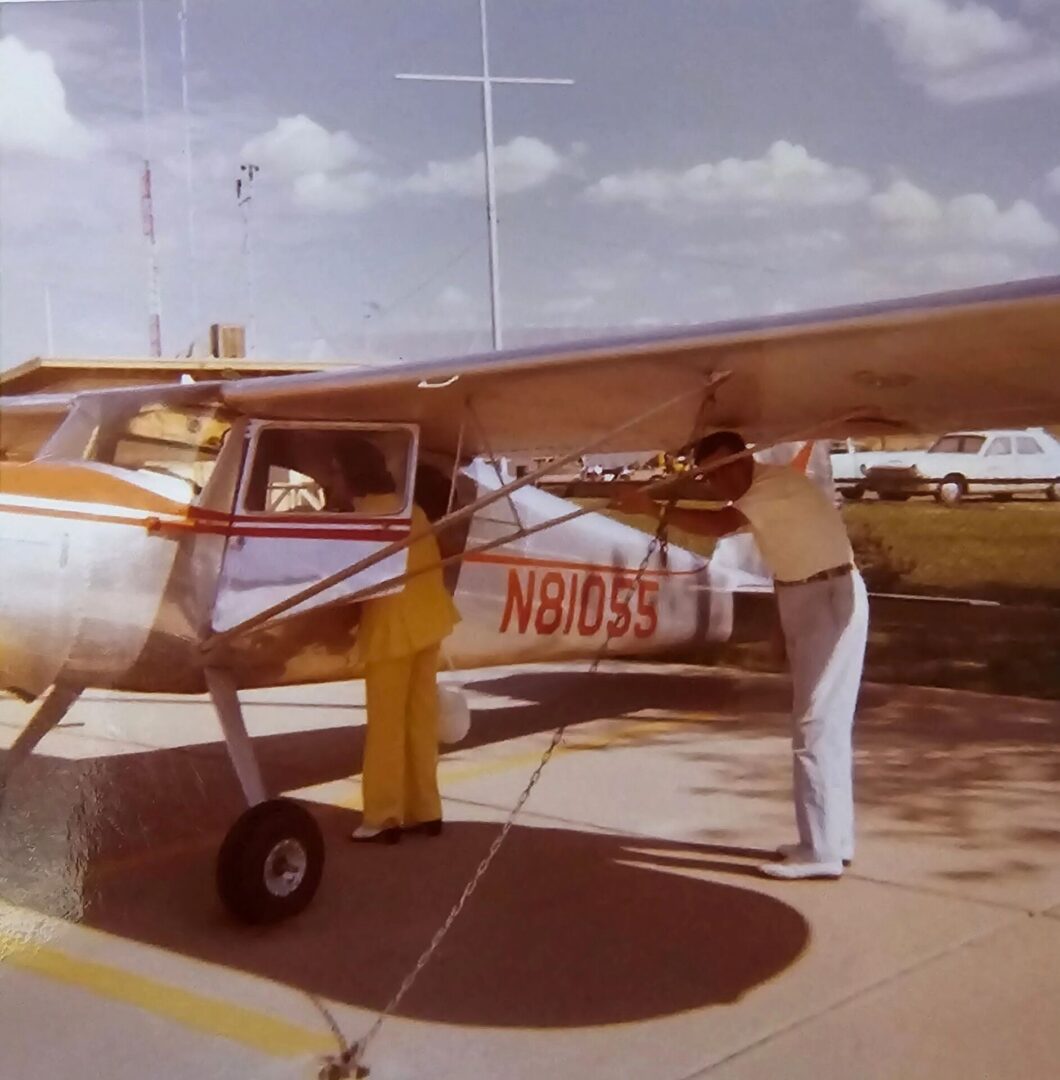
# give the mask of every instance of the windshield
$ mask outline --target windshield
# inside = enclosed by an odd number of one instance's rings
[[[132,416],[100,427],[87,454],[88,458],[128,469],[167,473],[187,481],[200,491],[211,474],[230,422],[220,417],[216,408],[199,406],[177,407],[154,405],[142,409]]]
[[[947,435],[940,438],[930,449],[929,453],[954,453],[977,454],[985,442],[984,436],[968,435]]]

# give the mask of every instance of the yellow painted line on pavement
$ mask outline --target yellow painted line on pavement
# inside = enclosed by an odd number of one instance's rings
[[[74,956],[51,945],[38,944],[0,931],[0,963],[87,991],[97,996],[141,1009],[191,1030],[226,1039],[266,1055],[283,1058],[322,1054],[334,1049],[333,1041],[326,1035],[218,998],[196,993],[111,965]]]

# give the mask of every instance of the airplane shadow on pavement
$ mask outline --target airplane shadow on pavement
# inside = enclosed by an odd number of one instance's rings
[[[798,911],[767,894],[669,871],[668,851],[679,867],[690,846],[652,841],[652,855],[640,854],[644,842],[607,834],[515,826],[490,871],[400,1009],[401,1015],[434,1021],[485,1026],[569,1027],[635,1021],[734,1001],[791,965],[807,945],[810,929]],[[329,844],[324,882],[311,907],[296,920],[262,930],[239,927],[222,914],[212,888],[212,852],[190,852],[144,874],[135,871],[87,880],[84,921],[91,926],[189,956],[256,974],[334,1000],[376,1010],[384,1007],[450,910],[498,831],[496,823],[460,822],[437,838],[410,837],[396,847],[351,844],[344,839],[357,816],[334,808],[316,809]]]
[[[327,866],[320,891],[308,911],[287,923],[265,929],[242,928],[226,917],[214,892],[214,858],[221,837],[243,805],[221,744],[72,761],[35,755],[16,776],[0,826],[0,894],[10,901],[184,955],[245,971],[335,1000],[375,1010],[384,1006],[442,921],[498,832],[497,822],[451,822],[439,838],[410,837],[396,847],[351,844],[345,839],[360,815],[337,807],[308,803],[327,837]],[[458,1024],[560,1027],[635,1021],[737,1000],[796,961],[810,938],[808,924],[795,909],[763,892],[696,875],[717,867],[738,878],[768,853],[518,824],[443,946],[401,1008],[402,1015]],[[463,750],[548,729],[556,720],[555,688],[567,721],[576,723],[659,702],[660,685],[633,677],[594,679],[590,694],[562,682],[551,687],[551,673],[537,678],[547,689],[543,702],[481,710]],[[260,737],[255,741],[270,788],[288,791],[359,771],[364,729],[354,727]],[[531,688],[497,679],[496,693],[516,699]],[[725,861],[704,863],[703,854],[725,855]]]
[[[499,827],[495,822],[454,822],[438,839],[410,838],[396,848],[351,845],[344,839],[359,815],[337,807],[311,804],[328,840],[328,862],[321,891],[307,913],[266,931],[240,928],[225,917],[213,892],[213,860],[221,837],[243,806],[221,743],[76,761],[34,756],[16,776],[0,826],[0,893],[8,900],[203,960],[230,966],[361,1007],[383,1007],[458,896]],[[809,927],[795,909],[738,881],[765,852],[562,829],[516,826],[492,870],[402,1008],[402,1014],[451,1023],[556,1027],[631,1021],[733,1001],[794,963],[809,942]],[[862,692],[857,735],[859,803],[886,812],[878,825],[903,830],[914,824],[950,840],[1010,857],[1013,841],[1055,859],[1060,831],[1027,817],[1042,801],[1041,787],[1060,783],[1060,725],[1052,703],[867,685]],[[456,752],[549,730],[555,725],[635,715],[643,742],[672,741],[675,753],[701,763],[712,785],[747,795],[787,800],[786,738],[787,681],[699,670],[626,670],[590,675],[570,671],[520,672],[474,683],[480,702],[470,737]],[[364,729],[351,727],[255,738],[270,788],[289,791],[350,775],[360,770]],[[684,714],[708,716],[698,734],[651,721]],[[777,739],[777,755],[747,754],[745,739]],[[725,871],[724,882],[697,876],[697,871]]]

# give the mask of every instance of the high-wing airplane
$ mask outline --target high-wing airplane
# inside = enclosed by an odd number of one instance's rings
[[[41,703],[6,756],[0,784],[87,688],[211,695],[234,768],[250,807],[228,833],[217,860],[221,900],[242,920],[269,922],[303,909],[319,885],[325,853],[320,831],[307,811],[289,799],[268,798],[238,704],[240,689],[357,678],[356,629],[361,600],[403,586],[413,499],[433,521],[463,622],[446,644],[445,659],[453,668],[581,656],[637,654],[729,635],[733,594],[750,581],[735,560],[705,560],[679,548],[656,550],[645,535],[533,488],[538,471],[513,480],[500,469],[497,452],[550,451],[566,462],[587,452],[683,446],[710,429],[735,427],[761,447],[799,439],[834,439],[899,431],[940,431],[957,425],[1018,426],[1060,422],[1060,277],[860,307],[679,330],[671,333],[386,368],[109,390],[13,400],[3,408],[0,436],[0,462],[0,688]],[[397,494],[392,513],[362,512],[345,494],[344,467],[366,453],[384,457]]]

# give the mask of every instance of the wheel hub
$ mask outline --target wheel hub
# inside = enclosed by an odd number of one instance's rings
[[[299,841],[288,838],[277,843],[270,851],[265,860],[263,872],[264,884],[271,895],[278,897],[287,897],[298,889],[305,877],[308,865],[308,857],[305,848]]]

